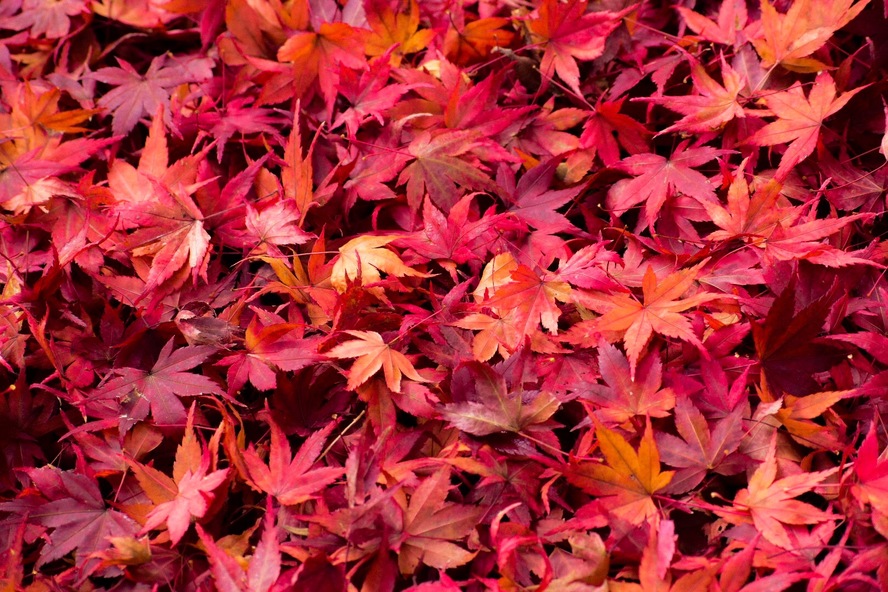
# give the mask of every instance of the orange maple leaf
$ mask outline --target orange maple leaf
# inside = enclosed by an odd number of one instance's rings
[[[692,268],[679,271],[659,281],[652,267],[648,266],[642,282],[643,303],[630,294],[613,294],[596,301],[589,302],[589,306],[604,315],[592,321],[592,329],[606,335],[622,335],[630,365],[630,377],[634,380],[636,367],[640,356],[654,332],[665,336],[678,338],[702,348],[702,344],[692,330],[690,321],[680,313],[705,302],[724,297],[716,294],[700,293],[685,299],[679,299],[692,285],[705,261]]]
[[[824,70],[827,66],[815,59],[808,57],[824,45],[834,34],[857,16],[870,1],[863,0],[854,5],[854,0],[794,0],[786,14],[780,14],[768,0],[761,0],[761,36],[752,40],[757,51],[762,58],[762,66],[766,68],[779,64],[788,69],[803,73]]]
[[[612,514],[636,525],[657,514],[657,510],[652,495],[666,487],[674,476],[674,471],[661,472],[659,452],[656,445],[650,420],[648,416],[645,433],[636,452],[618,432],[608,429],[596,421],[596,437],[607,464],[572,461],[566,475],[569,481],[592,495],[603,496],[602,502]]]
[[[328,352],[329,356],[336,358],[357,358],[348,372],[347,388],[353,390],[360,386],[382,368],[387,386],[395,393],[401,393],[401,385],[402,375],[418,382],[428,382],[415,369],[407,357],[384,342],[380,334],[373,331],[363,331],[349,330],[344,332],[358,339],[338,345]]]
[[[515,38],[516,33],[503,29],[511,23],[510,19],[498,17],[489,17],[480,19],[467,23],[462,27],[453,26],[448,29],[444,41],[444,52],[447,59],[456,64],[467,65],[486,59],[495,47],[509,47]]]
[[[782,548],[789,550],[793,548],[789,533],[786,528],[786,524],[797,525],[814,524],[838,518],[834,515],[820,510],[809,504],[792,499],[806,492],[826,478],[837,471],[838,467],[823,471],[802,473],[785,477],[775,481],[777,472],[776,455],[776,440],[777,436],[775,432],[765,459],[749,480],[749,487],[739,491],[734,498],[733,508],[716,512],[730,523],[737,525],[751,522],[767,541]]]
[[[293,82],[297,96],[302,95],[317,78],[323,95],[330,102],[336,93],[335,85],[338,79],[339,64],[350,68],[359,69],[365,67],[364,48],[367,31],[363,29],[358,29],[344,23],[322,23],[316,32],[310,31],[298,31],[291,35],[279,49],[277,55],[278,61],[292,63],[293,67]]]
[[[474,359],[481,362],[487,361],[497,352],[506,360],[520,345],[524,335],[517,327],[517,323],[515,318],[516,310],[503,311],[503,316],[495,318],[483,313],[472,313],[450,324],[463,329],[480,331],[474,336],[472,347]]]
[[[414,0],[409,1],[409,12],[394,12],[388,2],[374,1],[367,4],[367,21],[372,31],[367,40],[365,51],[368,56],[374,57],[383,55],[393,46],[398,46],[391,54],[389,61],[392,66],[399,66],[403,56],[425,49],[428,44],[435,36],[435,32],[430,29],[419,30],[420,19],[418,3]]]

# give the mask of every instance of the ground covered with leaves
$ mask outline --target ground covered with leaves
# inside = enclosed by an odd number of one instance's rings
[[[327,591],[852,592],[888,589],[888,462],[884,421],[888,388],[888,245],[886,235],[888,21],[884,4],[870,0],[718,1],[448,0],[4,0],[0,16],[0,589],[38,591]]]

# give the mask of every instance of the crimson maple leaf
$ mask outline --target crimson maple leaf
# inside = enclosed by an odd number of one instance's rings
[[[500,448],[529,452],[535,449],[521,437],[525,436],[557,450],[558,442],[551,429],[557,426],[551,419],[560,406],[559,402],[550,392],[533,390],[514,391],[508,388],[504,378],[488,365],[473,361],[461,364],[454,370],[451,388],[453,402],[442,406],[440,413],[452,425],[463,432],[478,437],[485,437]]]
[[[244,350],[222,358],[218,363],[229,368],[227,375],[229,392],[234,393],[241,389],[248,381],[259,390],[265,391],[273,389],[277,384],[275,369],[286,371],[297,371],[324,358],[316,351],[321,337],[305,337],[303,326],[285,322],[277,316],[269,315],[264,324],[259,316],[253,318],[245,331],[244,340]]]
[[[725,475],[735,474],[743,470],[748,460],[736,452],[744,434],[743,425],[743,409],[739,407],[718,421],[712,428],[697,407],[686,397],[680,397],[675,405],[675,422],[680,438],[664,432],[657,433],[656,439],[663,462],[678,469],[666,490],[675,493],[684,493],[692,490],[712,471]]]
[[[755,146],[771,146],[783,144],[789,144],[781,159],[776,175],[777,178],[783,178],[798,164],[815,150],[822,126],[825,120],[843,108],[853,96],[866,87],[859,87],[844,93],[841,97],[837,97],[835,82],[828,72],[822,72],[817,76],[807,98],[800,83],[796,82],[787,90],[766,95],[763,100],[769,109],[777,116],[778,120],[767,125],[748,138],[746,142]]]
[[[408,202],[414,211],[418,211],[424,195],[426,192],[437,206],[447,211],[462,197],[456,189],[457,185],[467,189],[482,190],[494,194],[499,194],[499,188],[493,180],[473,163],[465,158],[477,146],[481,144],[481,135],[475,131],[455,131],[447,130],[435,134],[424,132],[418,135],[407,148],[407,152],[414,157],[413,161],[402,170],[397,181],[398,185],[406,184]]]
[[[583,96],[579,83],[579,70],[576,60],[587,61],[596,59],[604,53],[605,42],[609,34],[619,26],[623,17],[628,13],[629,9],[619,12],[587,12],[588,3],[584,0],[570,0],[566,3],[555,0],[543,0],[534,16],[526,24],[532,44],[545,48],[539,69],[546,81],[556,74],[579,96]]]
[[[247,207],[245,222],[248,237],[256,247],[258,253],[266,252],[271,255],[279,257],[283,255],[279,247],[283,245],[303,244],[312,238],[312,234],[306,232],[299,227],[299,211],[294,201],[290,200],[279,200],[260,211],[249,204]]]
[[[637,369],[635,379],[630,379],[630,368],[628,360],[617,348],[603,341],[598,346],[598,360],[600,373],[607,386],[599,385],[590,386],[583,398],[601,407],[595,414],[603,421],[610,424],[620,424],[636,416],[667,417],[675,404],[675,395],[671,388],[662,388],[662,362],[658,354],[651,352],[642,359]]]
[[[764,320],[752,324],[753,339],[763,374],[769,386],[779,395],[785,393],[803,395],[819,390],[813,375],[826,370],[837,362],[841,355],[831,342],[818,339],[836,296],[835,292],[830,292],[799,310],[795,311],[796,279],[793,275],[789,284],[775,299]]]
[[[632,155],[650,151],[649,140],[652,134],[643,124],[629,116],[620,112],[625,101],[625,97],[610,101],[600,100],[596,105],[594,113],[587,119],[580,141],[582,146],[590,149],[594,149],[601,160],[608,167],[612,166],[620,160],[620,146]]]
[[[59,559],[75,550],[79,565],[84,568],[90,555],[110,548],[108,537],[135,535],[138,525],[125,514],[108,508],[98,482],[93,474],[76,471],[63,471],[51,466],[37,468],[24,469],[38,489],[49,499],[31,511],[28,519],[49,529],[48,542],[41,550],[37,566]],[[2,504],[0,511],[4,511]]]
[[[702,65],[694,61],[691,67],[694,95],[653,97],[638,99],[662,105],[685,116],[677,122],[661,131],[660,134],[676,131],[695,133],[705,133],[715,131],[722,127],[735,118],[742,118],[747,115],[739,99],[740,95],[747,83],[744,76],[730,67],[722,55],[721,60],[721,71],[722,83],[720,84],[710,76]]]
[[[331,423],[311,435],[303,444],[294,457],[286,435],[274,420],[270,420],[271,438],[268,463],[262,461],[254,446],[250,446],[243,454],[250,485],[257,490],[274,496],[282,505],[296,505],[314,498],[318,492],[338,479],[344,474],[344,469],[335,467],[323,467],[312,469],[322,451],[325,442],[337,424]]]
[[[451,541],[464,540],[474,528],[485,509],[446,501],[450,488],[450,467],[445,465],[423,481],[414,491],[404,508],[403,529],[398,546],[398,563],[402,574],[413,574],[420,562],[441,570],[463,565],[476,555]]]
[[[861,507],[871,506],[874,516],[873,524],[884,537],[888,529],[888,473],[888,462],[879,451],[878,426],[874,420],[870,426],[869,431],[858,451],[857,459],[854,465],[854,472],[858,481],[851,487],[854,496]]]
[[[569,232],[579,230],[562,215],[555,210],[574,199],[583,190],[582,186],[556,190],[550,189],[559,163],[555,158],[528,170],[519,180],[513,191],[509,191],[505,201],[510,205],[509,214],[545,233]]]
[[[678,194],[686,195],[703,204],[715,200],[715,189],[706,177],[692,168],[699,166],[714,159],[725,152],[711,147],[686,148],[686,142],[677,147],[669,159],[652,153],[638,154],[624,159],[613,167],[635,176],[635,178],[620,180],[611,187],[607,199],[607,206],[618,216],[639,204],[643,204],[643,219],[646,225],[653,225],[660,211],[667,199]]]
[[[748,19],[746,0],[726,0],[720,4],[718,14],[715,21],[683,6],[676,7],[690,29],[702,38],[711,42],[726,45],[736,45],[743,40],[743,36],[738,34],[743,32],[746,27]]]
[[[182,425],[186,419],[186,411],[180,397],[184,396],[213,395],[226,396],[217,383],[208,377],[188,371],[201,364],[215,353],[215,348],[208,346],[186,346],[174,350],[174,340],[170,339],[161,350],[155,363],[150,370],[131,368],[118,368],[113,371],[117,375],[95,390],[94,396],[104,399],[119,398],[124,410],[123,420],[126,424],[146,418],[150,409],[157,425]]]
[[[402,96],[410,89],[409,85],[391,83],[390,78],[391,67],[384,56],[372,61],[366,70],[357,70],[341,67],[338,87],[340,94],[352,105],[337,116],[332,125],[333,130],[345,123],[350,138],[354,138],[358,131],[367,121],[374,120],[381,124],[385,123],[384,114],[396,104]]]
[[[248,561],[248,566],[245,571],[238,559],[221,548],[204,530],[200,525],[196,525],[196,529],[209,557],[213,577],[220,592],[269,592],[278,581],[281,571],[281,554],[277,531],[274,522],[274,515],[269,508],[266,513],[261,537]]]
[[[119,66],[102,68],[91,74],[91,78],[116,87],[99,97],[98,105],[113,112],[112,130],[115,135],[123,135],[129,133],[142,117],[155,114],[159,107],[163,107],[165,125],[169,125],[171,121],[170,108],[170,96],[174,88],[182,84],[204,82],[212,77],[213,61],[208,58],[192,58],[185,60],[171,61],[165,54],[154,58],[145,74],[140,74],[131,64],[120,58],[117,59]]]

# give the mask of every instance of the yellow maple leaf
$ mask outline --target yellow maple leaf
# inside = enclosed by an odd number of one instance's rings
[[[399,236],[361,236],[348,242],[339,249],[340,254],[334,265],[331,275],[331,283],[338,292],[342,293],[346,291],[349,280],[355,280],[360,277],[361,285],[373,284],[381,280],[380,272],[399,277],[409,276],[416,277],[431,277],[405,265],[398,255],[385,247]]]
[[[595,431],[599,445],[607,464],[588,462],[572,462],[566,474],[569,481],[592,495],[602,496],[602,504],[613,514],[633,524],[639,524],[656,514],[658,510],[651,495],[668,485],[675,471],[661,471],[659,452],[655,442],[649,417],[645,432],[637,451],[617,432],[598,424]]]

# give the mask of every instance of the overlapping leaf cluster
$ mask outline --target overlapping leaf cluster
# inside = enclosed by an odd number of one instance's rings
[[[886,10],[871,0],[636,2],[623,1],[207,0],[11,0],[0,5],[0,582],[3,590],[225,591],[324,590],[775,591],[888,589],[888,467],[883,420],[888,382],[886,203]]]

